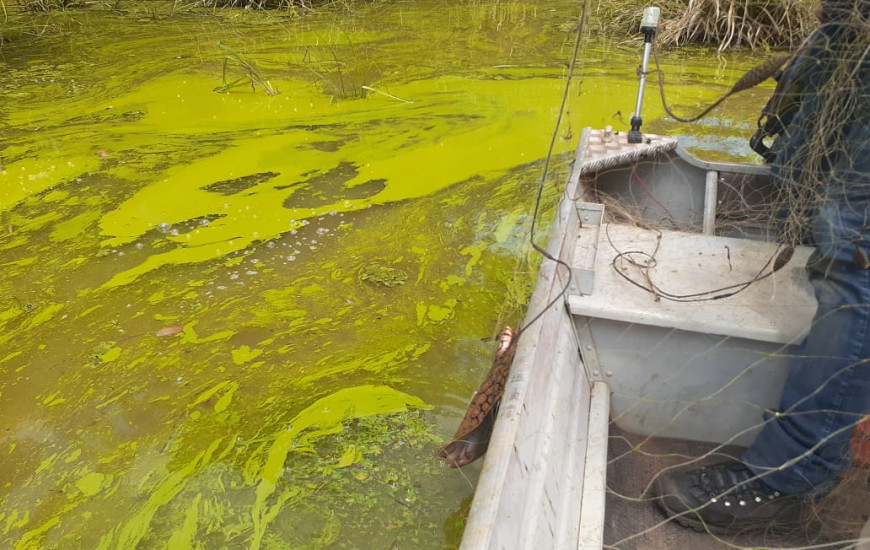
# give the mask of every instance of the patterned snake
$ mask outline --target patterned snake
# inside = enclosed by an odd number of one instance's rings
[[[499,336],[499,343],[494,361],[487,377],[472,398],[465,415],[452,440],[436,451],[435,455],[443,459],[451,467],[456,468],[464,466],[476,460],[486,452],[494,424],[496,415],[519,338],[519,332],[515,336],[510,327],[506,327]]]

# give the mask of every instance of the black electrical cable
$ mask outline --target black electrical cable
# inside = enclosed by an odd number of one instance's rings
[[[527,323],[518,330],[517,336],[541,318],[543,314],[564,296],[570,286],[573,274],[569,265],[560,259],[553,256],[543,248],[535,244],[535,227],[538,220],[544,187],[549,173],[549,169],[562,120],[564,115],[568,97],[579,54],[579,49],[585,21],[589,0],[584,0],[576,30],[574,48],[560,107],[548,150],[539,184],[531,223],[530,242],[533,248],[545,258],[567,268],[568,278],[566,283],[557,296],[552,299],[548,304]]]

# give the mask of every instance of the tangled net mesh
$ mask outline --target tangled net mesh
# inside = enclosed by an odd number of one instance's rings
[[[774,142],[770,152],[786,161],[772,161],[773,181],[761,186],[755,176],[738,175],[719,179],[716,213],[716,235],[743,236],[780,243],[784,248],[813,244],[813,213],[837,203],[842,211],[865,213],[865,226],[857,231],[846,227],[831,227],[826,238],[832,242],[855,243],[851,259],[859,268],[868,268],[867,248],[870,220],[866,218],[870,199],[870,175],[858,161],[870,155],[870,145],[866,142],[870,113],[868,94],[870,74],[870,1],[851,0],[827,6],[822,25],[836,23],[840,29],[837,34],[814,33],[804,41],[780,78],[796,75],[798,84],[785,90],[770,116],[784,115],[785,133],[801,138]],[[655,477],[675,469],[719,462],[724,457],[739,458],[743,447],[727,444],[702,444],[622,431],[614,417],[610,427],[606,547],[624,550],[670,548],[870,548],[870,466],[867,462],[866,420],[855,416],[852,426],[855,431],[851,453],[855,462],[828,494],[808,502],[800,524],[773,528],[760,532],[724,536],[711,533],[686,533],[653,511],[651,489]],[[637,162],[634,175],[625,175],[626,183],[642,200],[626,200],[625,187],[613,192],[602,172],[583,182],[584,200],[605,204],[606,222],[658,232],[675,231],[699,232],[702,226],[676,219],[645,186],[641,189],[645,161]],[[752,366],[695,403],[675,403],[674,423],[698,404],[712,398],[746,374]],[[793,112],[788,108],[812,101],[819,116],[795,119],[796,124],[789,124]],[[685,17],[692,19],[702,17],[693,11],[703,2],[690,1]],[[784,346],[773,353],[794,357],[800,348]],[[652,390],[636,400],[639,404],[656,398]],[[870,368],[870,358],[864,358],[851,367]],[[636,354],[641,362],[646,355],[625,345],[624,352]],[[677,270],[674,266],[658,265],[661,274]],[[706,353],[699,353],[691,360],[694,365],[705,360]],[[808,66],[803,55],[810,52],[809,58],[823,61]],[[667,348],[668,334],[654,346]],[[717,341],[708,350],[711,355],[722,342]],[[812,80],[801,84],[802,72]],[[854,307],[869,308],[870,304],[860,303]],[[740,31],[730,32],[736,41]],[[684,34],[690,25],[680,25]],[[783,152],[783,141],[790,149]],[[820,239],[817,226],[815,240]]]

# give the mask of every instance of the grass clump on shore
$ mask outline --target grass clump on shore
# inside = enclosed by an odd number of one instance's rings
[[[656,3],[662,10],[662,20],[656,42],[666,46],[681,46],[689,44],[710,45],[716,46],[719,51],[741,48],[758,49],[792,46],[800,42],[817,24],[813,15],[814,2],[810,0],[663,0]],[[632,32],[637,34],[641,13],[648,2],[635,0],[611,1],[600,0],[591,17],[600,19],[601,30],[605,32]]]
[[[45,13],[53,11],[60,11],[81,6],[82,2],[79,0],[19,0],[15,2],[0,2],[0,6],[4,15],[4,19],[8,19],[9,12],[17,12],[34,14],[39,13]]]
[[[358,4],[370,3],[366,1],[342,0],[194,0],[189,5],[202,7],[217,8],[273,9],[280,10],[284,10],[294,13],[302,13],[324,7],[331,6],[336,6],[352,7]]]

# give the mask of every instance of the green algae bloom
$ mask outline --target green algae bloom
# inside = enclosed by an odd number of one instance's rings
[[[373,6],[350,17],[326,12],[297,21],[241,12],[202,16],[180,14],[146,26],[110,14],[88,13],[81,32],[46,39],[29,49],[5,43],[0,124],[0,267],[0,409],[4,423],[0,444],[0,547],[13,549],[74,548],[269,549],[456,548],[476,469],[457,475],[431,457],[440,440],[451,435],[492,360],[491,336],[505,323],[520,320],[538,262],[527,242],[537,186],[564,88],[563,25],[575,18],[576,4],[565,1],[450,6],[435,2]],[[588,49],[557,142],[537,232],[543,236],[581,126],[614,124],[634,104],[636,52],[608,44]],[[715,97],[749,61],[734,57],[725,68],[666,66],[681,83],[672,102],[680,106]],[[228,45],[280,94],[244,85],[221,90],[227,51],[217,44]],[[728,123],[696,141],[722,150],[740,137],[740,123]],[[682,131],[648,104],[648,131]],[[247,70],[235,58],[226,65],[227,85]],[[169,326],[179,333],[170,339],[155,336]]]

